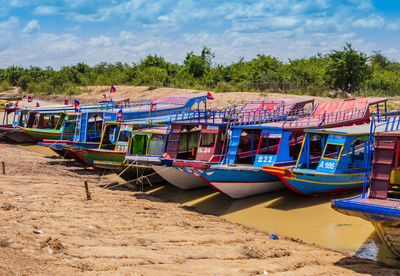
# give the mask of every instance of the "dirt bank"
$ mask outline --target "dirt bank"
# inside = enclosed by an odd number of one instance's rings
[[[164,201],[140,192],[132,192],[119,187],[108,189],[99,187],[110,181],[101,172],[83,168],[77,163],[12,145],[0,144],[0,159],[6,161],[6,175],[0,174],[0,218],[3,222],[0,226],[0,274],[11,275],[22,274],[35,275],[39,274],[132,275],[250,275],[267,273],[271,275],[346,275],[360,273],[367,275],[400,275],[398,270],[381,266],[376,263],[282,237],[278,240],[269,240],[269,235],[237,224],[233,224],[214,216],[199,214],[179,204]],[[93,199],[86,201],[83,180],[88,180]]]

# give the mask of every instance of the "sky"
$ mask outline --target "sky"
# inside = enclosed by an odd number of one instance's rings
[[[92,66],[101,62],[138,62],[150,54],[156,54],[171,62],[182,63],[187,52],[193,51],[198,55],[204,46],[210,47],[215,54],[214,63],[227,65],[242,58],[249,60],[260,54],[271,55],[286,63],[290,59],[309,57],[314,55],[342,49],[346,42],[351,43],[355,49],[369,55],[376,51],[380,51],[391,60],[400,61],[400,0],[301,0],[232,0],[228,1],[196,0],[95,0],[0,0],[0,68],[14,65],[27,67],[32,66],[59,68],[63,66],[84,62]]]

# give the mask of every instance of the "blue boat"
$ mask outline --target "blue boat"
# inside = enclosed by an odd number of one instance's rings
[[[288,187],[297,193],[304,195],[317,195],[331,193],[336,193],[361,188],[364,182],[364,175],[366,167],[366,149],[368,142],[370,128],[370,124],[351,126],[327,129],[323,130],[306,130],[299,157],[294,168],[273,166],[264,166],[263,170],[268,173],[278,176]]]
[[[333,200],[331,204],[333,209],[345,214],[360,217],[372,223],[380,237],[397,257],[400,257],[400,172],[399,167],[400,133],[399,129],[400,121],[400,116],[396,115],[392,119],[388,119],[377,117],[373,117],[367,156],[367,161],[371,168],[365,171],[362,195],[347,199]],[[386,127],[382,133],[376,130],[382,126]]]
[[[213,165],[200,175],[206,182],[217,190],[233,198],[241,198],[285,188],[285,185],[276,174],[263,170],[262,166],[287,167],[293,167],[296,163],[303,139],[304,129],[310,128],[317,129],[322,127],[329,128],[338,126],[362,124],[369,121],[369,107],[374,104],[378,106],[382,103],[386,104],[387,98],[366,98],[362,99],[339,100],[320,104],[314,109],[312,115],[285,121],[251,126],[232,126],[229,147],[226,158],[221,164]],[[331,114],[326,111],[333,111]]]

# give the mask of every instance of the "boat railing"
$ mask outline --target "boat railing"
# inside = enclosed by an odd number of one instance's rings
[[[353,109],[338,111],[338,112],[318,114],[307,116],[305,116],[302,118],[294,120],[286,120],[284,124],[284,128],[302,128],[315,127],[334,124],[341,122],[345,122],[359,118],[363,118],[365,115],[365,110],[361,109],[353,108]]]
[[[362,193],[362,197],[365,198],[366,196],[367,188],[370,182],[372,163],[374,148],[375,134],[378,127],[380,132],[386,132],[395,131],[400,129],[400,110],[395,110],[397,111],[392,111],[384,113],[385,114],[380,113],[372,115],[371,119],[370,128],[370,132],[367,146],[366,161],[366,166]]]

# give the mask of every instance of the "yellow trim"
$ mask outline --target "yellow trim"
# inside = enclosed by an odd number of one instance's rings
[[[107,127],[110,126],[114,125],[119,126],[117,125],[122,125],[133,126],[131,127],[138,125],[145,125],[147,124],[140,123],[136,123],[118,122],[106,122],[104,125],[103,131],[102,132],[100,144],[98,149],[102,149],[101,148],[103,144],[104,137],[106,130]],[[156,124],[151,123],[148,125],[163,127],[161,126],[166,126],[165,124],[161,124],[155,123]],[[118,142],[120,134],[121,128],[118,134],[117,142]],[[131,135],[129,135],[129,139],[131,138]],[[135,130],[131,130],[130,133]],[[116,147],[116,145],[115,144],[114,151]],[[128,147],[129,145],[129,140],[128,141]],[[160,133],[158,134],[162,134],[164,133]]]
[[[94,160],[93,163],[98,164],[120,164],[123,162],[108,161],[98,161]]]
[[[304,182],[314,183],[317,184],[334,185],[342,185],[357,184],[364,183],[364,180],[360,181],[352,182],[336,183],[338,182],[331,183],[333,182],[322,182],[307,180],[300,179],[296,178],[288,177],[286,179],[290,180],[294,180]],[[352,173],[351,175],[353,175]]]
[[[285,173],[284,172],[284,170],[277,170],[265,168],[262,168],[263,171],[268,172]]]
[[[119,128],[119,130],[118,134],[114,148],[114,151],[116,151],[117,144],[118,144],[121,132],[122,126],[122,124]]]
[[[326,142],[324,150],[322,154],[321,159],[335,160],[336,161],[337,159],[338,163],[339,163],[341,156],[344,146],[344,144],[332,143],[330,143]],[[341,149],[338,155],[338,158],[334,159],[336,158],[323,157],[325,156],[325,152],[328,144],[334,145],[338,145],[341,146]]]
[[[307,137],[308,134],[309,136],[309,133],[305,133],[305,135],[303,139],[302,145],[300,151],[300,153],[297,159],[296,163],[295,168],[297,168],[300,157],[302,153],[303,147]]]
[[[150,139],[146,136],[148,139],[145,152],[145,155],[149,155],[148,154],[149,143],[151,139],[151,136]]]
[[[365,173],[348,174],[330,174],[315,172],[317,173],[302,172],[292,171],[294,175],[295,174],[310,175],[317,176],[315,175],[330,176],[341,176],[358,175],[364,175]]]

